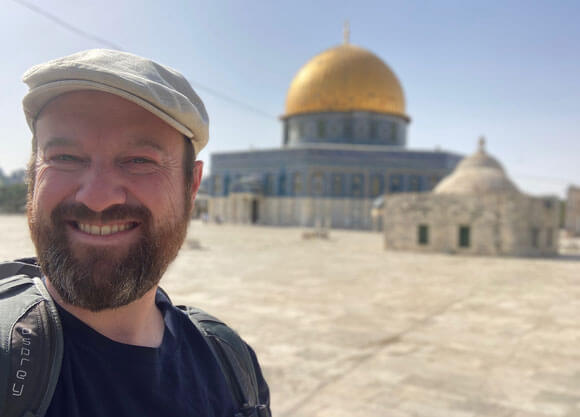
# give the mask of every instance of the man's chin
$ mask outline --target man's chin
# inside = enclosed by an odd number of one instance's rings
[[[113,269],[127,259],[131,251],[131,247],[117,246],[109,246],[105,247],[101,246],[97,247],[85,244],[74,244],[69,246],[69,252],[76,263],[80,265],[93,266],[99,268],[98,271],[104,271],[109,269]]]
[[[128,247],[98,246],[83,244],[73,244],[67,239],[59,241],[64,245],[54,244],[41,261],[41,265],[48,275],[52,285],[65,303],[88,310],[97,311],[121,307],[139,298],[159,281],[160,276],[152,260],[154,255],[143,246],[144,240]]]
[[[55,280],[51,278],[51,284],[64,302],[70,305],[95,312],[122,307],[140,298],[158,283],[158,280],[152,280],[136,282],[129,282],[128,277],[132,272],[119,269],[117,264],[107,264],[103,262],[91,263],[89,271],[83,266],[79,265],[74,277],[69,276],[64,281],[62,275]]]

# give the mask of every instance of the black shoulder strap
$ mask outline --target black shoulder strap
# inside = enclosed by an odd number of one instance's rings
[[[60,372],[63,350],[62,328],[56,307],[40,279],[40,270],[38,266],[27,262],[0,263],[0,415],[4,417],[44,416],[52,398]]]
[[[218,319],[197,308],[182,306],[177,307],[187,313],[190,319],[204,336],[219,363],[226,380],[235,403],[239,407],[235,417],[271,417],[268,387],[262,375],[254,353],[235,331]]]

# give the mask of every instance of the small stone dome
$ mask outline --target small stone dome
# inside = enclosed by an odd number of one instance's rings
[[[479,141],[479,148],[477,152],[470,156],[463,159],[452,173],[440,182],[433,191],[436,194],[475,194],[498,193],[518,193],[519,191],[516,186],[507,176],[501,164],[493,157],[486,153],[485,148],[485,140],[482,136]]]

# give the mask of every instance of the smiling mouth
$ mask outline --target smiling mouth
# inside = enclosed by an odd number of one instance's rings
[[[136,228],[140,224],[136,222],[127,222],[114,224],[102,225],[98,225],[86,223],[70,222],[73,227],[74,228],[83,232],[90,235],[99,236],[106,236],[122,232]]]

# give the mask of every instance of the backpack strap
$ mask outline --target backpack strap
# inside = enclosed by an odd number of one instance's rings
[[[234,401],[238,409],[234,417],[271,417],[269,403],[269,392],[268,387],[262,375],[254,353],[238,334],[223,322],[200,309],[184,306],[176,306],[188,315],[190,319],[202,334],[216,358],[225,377]]]
[[[255,354],[251,348],[241,338],[236,332],[220,320],[200,309],[178,304],[177,308],[184,312],[202,335],[217,361],[225,378],[233,400],[237,409],[234,417],[271,417],[269,390],[268,386],[263,376]],[[157,291],[170,302],[169,295],[159,286]]]
[[[52,398],[59,377],[63,351],[63,343],[62,328],[57,309],[40,278],[41,274],[39,266],[26,262],[0,263],[0,415],[4,417],[21,417],[44,416]]]

